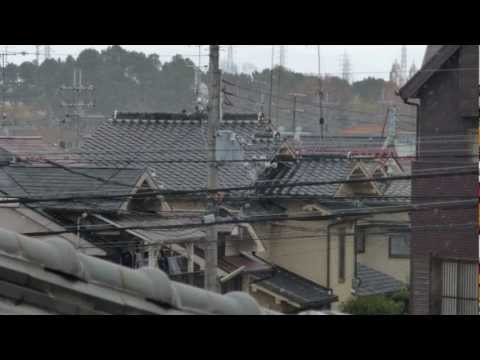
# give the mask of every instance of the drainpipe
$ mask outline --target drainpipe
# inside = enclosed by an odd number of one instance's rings
[[[350,220],[345,220],[341,219],[341,220],[336,221],[328,225],[327,226],[327,282],[326,286],[330,291],[331,289],[330,283],[331,273],[330,268],[331,260],[330,262],[331,244],[331,235],[330,231],[332,227],[345,223]]]
[[[356,233],[357,221],[355,218],[353,227],[354,245],[354,281],[356,281],[357,277],[357,272],[358,274],[357,267],[357,248]]]
[[[416,152],[415,156],[416,160],[418,160],[419,152],[419,137],[420,109],[420,105],[417,103],[410,102],[408,99],[403,99],[404,103],[411,106],[415,106],[417,110],[416,115]]]

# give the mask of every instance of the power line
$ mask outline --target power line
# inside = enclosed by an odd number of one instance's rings
[[[435,230],[440,231],[444,230],[457,231],[464,231],[465,229],[477,227],[477,224],[471,223],[465,224],[438,225],[438,227],[432,226],[428,228],[419,227],[404,229],[406,230],[396,229],[393,225],[391,231],[383,231],[367,232],[366,235],[387,235],[403,233],[407,233],[412,230],[421,231],[430,231]],[[315,239],[322,240],[327,238],[327,234],[303,235],[299,235],[296,232],[297,236],[277,237],[262,237],[257,239],[260,241],[269,244],[282,244],[282,246],[298,246],[298,241],[306,241],[313,242]],[[109,241],[103,242],[96,244],[99,246],[84,246],[79,249],[84,249],[100,247],[103,249],[112,249],[129,247],[131,246],[140,249],[155,247],[167,247],[171,244],[166,243],[160,244],[139,244],[139,241],[133,240],[128,240],[119,242]],[[291,253],[290,252],[283,255],[279,254],[275,254],[275,256],[286,256],[311,252],[311,250],[304,251]],[[383,248],[384,244],[379,244],[377,245],[369,245],[369,248],[374,248],[376,247]],[[345,233],[345,236],[351,237],[357,235],[356,233]],[[331,235],[338,235],[338,232],[331,231]],[[287,244],[288,241],[282,241],[284,240],[294,240],[291,244]],[[203,244],[206,242],[197,241],[194,243]],[[331,250],[335,250],[339,247],[332,247]],[[282,235],[286,235],[288,234],[282,231]],[[322,252],[326,252],[326,249],[322,249]],[[350,239],[351,241],[355,241],[355,239]]]
[[[329,105],[322,105],[327,109],[336,110],[345,112],[349,113],[376,116],[384,116],[384,114],[374,113],[356,110],[353,110],[349,108]],[[262,94],[268,94],[263,91],[259,91],[253,88],[249,88],[238,85],[228,81],[224,80],[224,82],[228,85],[234,86],[245,90]],[[293,101],[290,99],[283,97],[279,95],[273,95],[273,97],[286,102],[292,103]],[[317,104],[309,103],[302,102],[298,101],[298,104],[315,108],[317,107]],[[397,116],[402,117],[410,118],[412,119],[416,119],[416,117],[412,115],[406,114],[397,114]],[[246,98],[236,95],[232,93],[228,93],[228,95],[234,96],[242,99],[251,101],[251,99]],[[290,110],[286,108],[282,108],[282,109]]]
[[[30,236],[34,237],[38,236],[59,235],[79,230],[82,232],[98,233],[103,232],[131,230],[161,230],[195,228],[208,226],[211,224],[188,224],[165,226],[137,226],[121,227],[109,225],[105,225],[95,226],[95,228],[89,227],[74,228],[73,230],[66,230],[51,232],[25,233],[24,236]],[[216,224],[237,224],[248,223],[250,224],[268,222],[273,220],[286,221],[291,220],[300,221],[326,220],[341,217],[354,217],[371,215],[372,214],[379,213],[378,211],[369,213],[365,212],[359,213],[339,214],[316,216],[291,217],[285,216],[276,217],[272,216],[259,219],[243,219],[217,222]],[[445,205],[440,206],[440,202],[435,204],[430,204],[431,208],[465,208],[468,203],[447,206]],[[401,208],[397,207],[397,210],[388,209],[388,213],[403,212],[407,211],[405,208]],[[421,209],[418,208],[414,209],[410,209],[409,211],[424,211],[429,209],[429,207],[425,207]],[[450,229],[455,228],[455,225],[444,225],[443,229]],[[475,224],[471,226],[477,226]],[[379,212],[384,213],[385,211]]]
[[[152,150],[125,151],[119,150],[86,151],[54,152],[43,152],[39,154],[32,152],[22,152],[22,157],[33,156],[37,156],[40,158],[44,156],[52,156],[56,155],[65,157],[79,155],[111,155],[126,154],[138,155],[168,153],[191,153],[208,152],[211,150],[207,147],[201,148],[189,148],[185,149],[159,148]],[[365,146],[365,152],[369,150],[368,145],[378,149],[367,136],[360,137],[328,137],[327,140],[356,140],[353,145],[349,144],[343,145],[330,143],[326,144],[321,141],[314,143],[310,140],[300,140],[298,144],[293,145],[296,150],[307,150],[321,146],[330,149],[350,149],[354,150]],[[423,140],[420,138],[422,145],[432,145],[454,144],[458,145],[465,144],[476,144],[477,141],[468,136],[458,140],[447,136],[445,137],[439,136],[439,139],[429,140]],[[272,150],[273,145],[279,148],[285,144],[285,140],[267,145],[260,143],[246,144],[244,149],[218,149],[215,151],[224,152],[232,152],[234,151],[247,153],[252,152],[257,152],[260,150]],[[449,151],[463,151],[466,149],[456,148],[451,149],[433,150],[424,150],[422,153]],[[397,148],[410,147],[413,145],[401,143],[394,146]],[[83,158],[73,159],[68,159],[64,158],[58,160],[88,160]],[[413,156],[402,156],[402,158],[415,157]],[[325,152],[324,156],[332,156]],[[356,141],[361,138],[365,139],[362,141]],[[142,160],[134,159],[136,161],[143,162]]]
[[[140,198],[150,197],[157,195],[170,196],[203,193],[221,193],[237,191],[243,191],[254,190],[258,191],[273,188],[278,189],[283,188],[306,187],[313,186],[334,185],[373,182],[387,182],[401,180],[408,180],[420,178],[426,178],[445,177],[467,175],[478,175],[478,168],[473,171],[444,172],[432,173],[427,172],[415,175],[364,178],[344,180],[346,179],[318,182],[298,182],[290,183],[277,180],[265,180],[260,183],[254,185],[234,187],[210,189],[180,190],[164,190],[148,192],[144,192],[135,194],[109,195],[73,196],[68,197],[46,198],[38,198],[18,197],[8,200],[0,200],[0,204],[47,202],[57,202],[78,200],[105,199]],[[275,184],[265,184],[269,182],[275,182]],[[131,185],[123,184],[131,188]],[[457,167],[458,170],[463,167]]]

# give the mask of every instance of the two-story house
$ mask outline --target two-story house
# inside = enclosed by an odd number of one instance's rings
[[[477,139],[479,108],[478,104],[479,58],[479,45],[428,45],[423,65],[419,72],[404,85],[399,94],[406,103],[417,107],[417,157],[412,166],[412,176],[432,171],[441,171],[453,173],[465,172],[456,176],[438,176],[431,178],[413,178],[412,183],[412,196],[417,204],[423,198],[435,199],[447,195],[451,201],[470,199],[473,203],[462,208],[439,209],[415,212],[412,216],[412,227],[419,229],[412,231],[411,264],[411,314],[478,314],[478,259],[477,208],[475,200],[478,183],[478,152]],[[447,232],[441,225],[452,227]],[[466,174],[470,168],[472,174]]]

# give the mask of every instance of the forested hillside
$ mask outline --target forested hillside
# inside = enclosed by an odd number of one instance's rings
[[[4,112],[9,112],[9,117],[33,122],[48,119],[61,119],[65,112],[61,105],[60,86],[72,85],[74,68],[81,69],[83,85],[94,85],[95,114],[111,115],[114,110],[138,112],[177,112],[194,110],[194,63],[178,55],[162,63],[157,55],[128,51],[118,46],[112,46],[102,51],[90,49],[82,51],[76,59],[70,56],[63,60],[49,59],[40,64],[25,62],[20,65],[9,64],[6,69],[5,95],[9,105]],[[271,112],[272,117],[278,125],[288,129],[291,125],[293,102],[292,93],[301,93],[307,96],[298,99],[297,111],[298,125],[307,130],[316,131],[318,127],[319,112],[319,79],[315,76],[296,73],[277,66],[273,74],[273,84],[270,70],[248,74],[224,74],[225,112],[249,112],[263,110],[267,115]],[[351,84],[337,77],[327,77],[322,80],[325,97],[325,111],[330,131],[359,121],[372,122],[383,122],[386,102],[396,99],[394,85],[383,80],[370,78]],[[206,82],[206,74],[202,73],[203,81]],[[273,94],[271,103],[269,95],[271,90]]]

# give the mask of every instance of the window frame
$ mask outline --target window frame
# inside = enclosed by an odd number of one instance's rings
[[[390,233],[388,239],[389,237],[389,258],[392,259],[409,259],[411,255],[411,234],[409,233]],[[392,253],[392,239],[395,237],[400,237],[398,236],[406,237],[408,240],[408,247],[409,245],[408,254],[406,255],[397,255]]]

